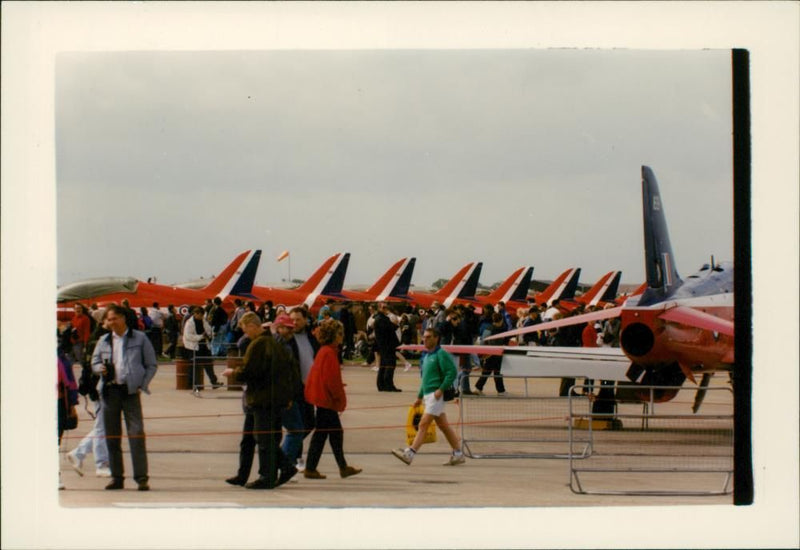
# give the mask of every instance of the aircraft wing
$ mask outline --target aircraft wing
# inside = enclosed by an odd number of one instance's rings
[[[664,313],[659,316],[660,319],[678,323],[706,330],[717,332],[731,336],[734,336],[734,323],[716,316],[688,307],[678,306],[669,309]]]
[[[456,355],[469,355],[473,354],[480,355],[503,355],[504,351],[507,347],[503,346],[471,345],[443,345],[442,348],[449,353]],[[398,347],[399,351],[409,351],[422,352],[427,349],[422,345],[405,344]]]
[[[630,361],[619,348],[544,347],[467,345],[443,345],[444,350],[456,355],[472,354],[502,356],[501,373],[507,376],[555,377],[584,377],[599,380],[630,381],[626,375],[630,365]],[[417,345],[402,345],[398,350],[423,351],[425,346]]]
[[[630,361],[619,348],[544,347],[513,347],[506,347],[502,359],[501,371],[504,375],[515,376],[558,377],[583,377],[601,380],[629,381],[626,373],[630,367]]]
[[[516,329],[487,337],[486,340],[504,339],[509,337],[533,332],[544,331],[556,328],[607,319],[619,316],[623,307],[616,307],[595,312],[563,318],[558,320],[541,323],[522,328]]]

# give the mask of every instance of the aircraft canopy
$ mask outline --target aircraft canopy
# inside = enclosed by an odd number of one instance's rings
[[[139,282],[136,278],[130,277],[101,277],[72,283],[65,285],[58,290],[57,301],[61,302],[77,300],[87,300],[100,295],[115,293],[135,293]]]

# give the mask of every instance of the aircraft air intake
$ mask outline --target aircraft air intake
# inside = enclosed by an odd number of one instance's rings
[[[654,335],[650,327],[642,323],[633,323],[624,328],[620,336],[620,345],[625,352],[636,357],[642,357],[652,350],[655,342]]]

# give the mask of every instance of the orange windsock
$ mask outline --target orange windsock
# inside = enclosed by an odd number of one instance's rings
[[[289,252],[290,251],[286,250],[282,252],[277,256],[276,261],[280,262],[289,256]]]

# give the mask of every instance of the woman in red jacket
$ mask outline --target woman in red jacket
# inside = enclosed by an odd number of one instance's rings
[[[344,329],[342,323],[333,319],[326,319],[318,327],[317,338],[321,346],[310,370],[305,386],[305,397],[307,402],[316,406],[316,420],[315,429],[309,446],[304,477],[311,479],[325,479],[326,476],[318,472],[317,468],[325,442],[328,438],[342,478],[358,474],[363,470],[348,465],[343,452],[343,429],[338,415],[346,409],[346,396],[341,375],[341,368],[338,358],[338,349],[344,338]]]

